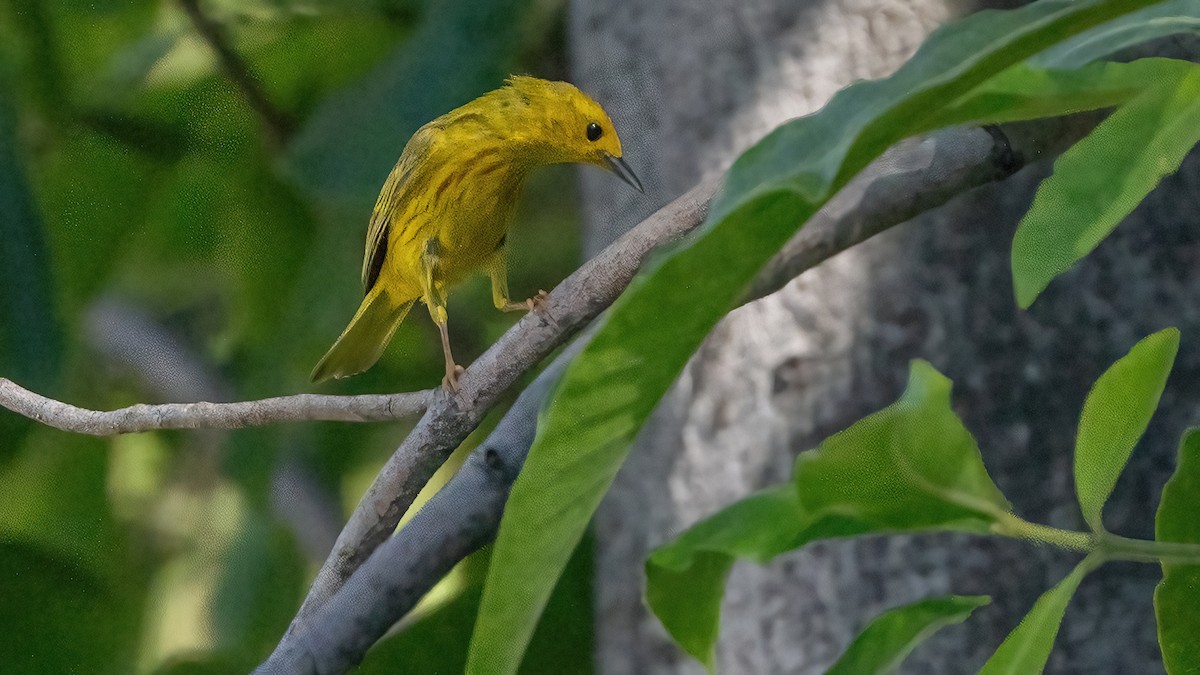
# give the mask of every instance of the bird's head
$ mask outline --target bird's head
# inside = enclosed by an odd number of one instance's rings
[[[506,86],[495,93],[508,103],[503,108],[514,111],[515,123],[510,129],[512,136],[542,163],[582,163],[595,165],[612,172],[639,191],[644,191],[639,180],[622,158],[621,142],[610,118],[600,105],[573,85],[565,82],[554,82],[527,76],[512,76],[506,81]]]

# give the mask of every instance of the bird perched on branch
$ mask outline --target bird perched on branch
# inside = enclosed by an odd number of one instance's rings
[[[311,373],[314,381],[346,377],[365,371],[375,363],[415,301],[424,302],[440,332],[446,371],[443,386],[456,391],[461,367],[455,363],[448,338],[446,300],[449,287],[477,269],[485,269],[491,280],[494,305],[504,311],[535,309],[545,293],[518,304],[509,299],[505,253],[506,237],[524,179],[536,167],[559,163],[588,163],[611,171],[641,192],[643,186],[622,158],[621,143],[604,108],[570,84],[514,75],[501,87],[424,125],[411,137],[382,188],[370,219],[362,275],[365,297],[354,318]]]

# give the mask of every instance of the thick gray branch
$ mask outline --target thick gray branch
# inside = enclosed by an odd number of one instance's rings
[[[444,457],[466,435],[465,420],[478,420],[478,414],[454,408],[453,437],[438,437],[437,411],[449,402],[439,399],[400,449],[357,509],[291,628],[260,672],[340,673],[359,662],[366,650],[459,560],[494,537],[508,492],[531,444],[543,394],[571,354],[564,354],[527,390],[494,433],[475,451],[468,463],[397,535],[388,539],[401,513]],[[1088,130],[1088,120],[1064,126],[1059,121],[1006,127],[1007,134],[975,128],[951,129],[900,144],[881,157],[819,212],[765,270],[748,295],[747,301],[769,293],[837,253],[975,187],[1010,176],[1030,159],[1058,152]],[[622,275],[636,269],[621,252],[629,241],[637,241],[638,263],[645,258],[647,241],[668,241],[698,225],[705,208],[695,202],[712,194],[712,185],[704,184],[686,194],[687,208],[677,208],[678,200],[632,230],[568,280],[578,285],[582,271],[596,268],[601,260],[625,260]],[[393,514],[371,495],[392,495]],[[573,299],[562,285],[553,295]],[[363,515],[363,504],[375,505],[379,510]],[[623,275],[623,284],[607,293],[613,297],[629,282]],[[437,449],[432,459],[416,449]]]
[[[430,391],[382,395],[341,396],[305,394],[231,403],[194,402],[150,405],[140,404],[112,411],[98,411],[81,408],[41,396],[5,378],[0,378],[0,406],[63,431],[102,436],[164,429],[235,428],[299,421],[343,421],[356,422],[391,421],[422,413],[432,396]]]
[[[423,506],[400,532],[379,547],[333,598],[315,611],[303,630],[290,634],[257,673],[341,673],[359,663],[366,651],[438,581],[460,561],[494,538],[508,493],[532,443],[540,407],[546,395],[584,342],[580,340],[542,372],[532,385],[525,390],[486,440],[475,449],[449,483]]]
[[[1010,124],[1001,127],[948,129],[923,137],[911,138],[893,147],[847,184],[826,206],[816,213],[759,275],[746,297],[747,301],[762,297],[782,288],[802,272],[854,244],[944,204],[972,188],[1003,179],[1039,159],[1056,156],[1085,135],[1102,117],[1097,113],[1085,113],[1069,117]]]

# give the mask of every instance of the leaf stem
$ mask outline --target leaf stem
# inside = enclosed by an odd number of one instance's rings
[[[1200,544],[1176,542],[1167,542],[1133,539],[1107,533],[1098,536],[1098,550],[1106,559],[1158,563],[1189,564],[1200,565]]]
[[[1119,560],[1151,563],[1190,564],[1200,565],[1200,544],[1133,539],[1105,532],[1093,533],[1066,530],[1029,522],[1011,513],[1006,513],[998,518],[992,530],[999,535],[1015,538],[1038,541],[1070,550],[1087,552],[1103,560]]]
[[[1089,552],[1097,550],[1095,534],[1060,529],[1029,522],[1011,513],[1007,513],[998,518],[997,522],[992,528],[999,535],[1015,538],[1038,541],[1070,550]]]

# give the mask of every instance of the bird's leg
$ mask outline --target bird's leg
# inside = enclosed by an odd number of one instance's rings
[[[421,280],[425,302],[433,320],[439,329],[445,362],[446,373],[443,379],[443,388],[449,392],[456,392],[459,388],[458,376],[465,370],[455,363],[450,346],[448,331],[448,316],[446,310],[446,296],[444,284],[435,278],[435,271],[438,264],[440,249],[440,241],[435,237],[426,242],[425,252],[421,255]]]
[[[507,277],[507,268],[502,249],[496,254],[488,265],[488,273],[491,280],[493,301],[496,308],[504,312],[517,311],[533,311],[539,308],[544,308],[548,293],[543,290],[539,290],[538,294],[522,302],[512,302],[509,296]]]
[[[445,362],[446,373],[442,381],[443,388],[450,392],[457,392],[460,387],[458,380],[459,375],[464,372],[464,368],[456,364],[453,357],[449,341],[447,316],[444,306],[431,307],[431,312],[434,316],[434,320],[439,329]]]

